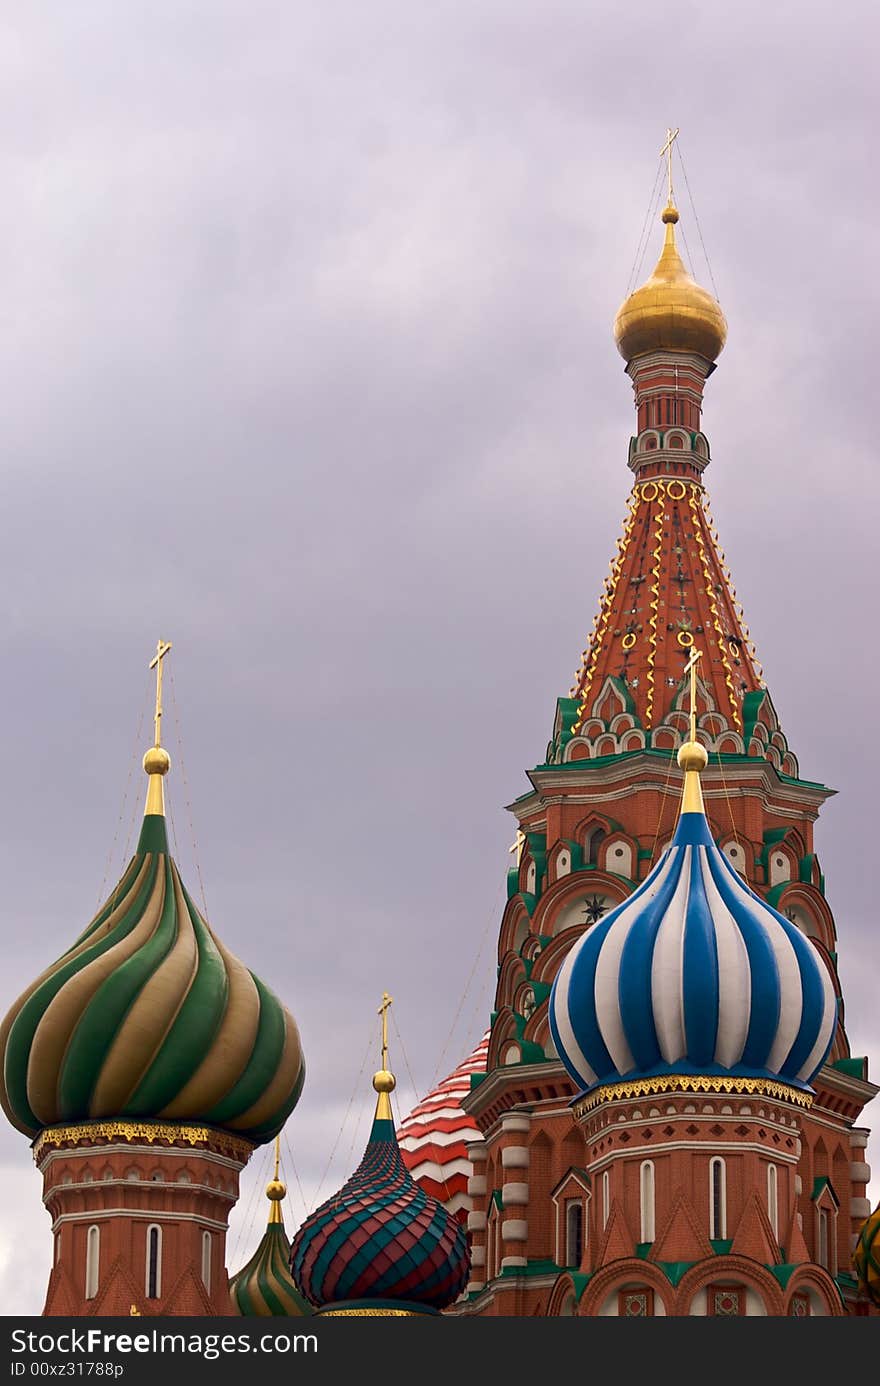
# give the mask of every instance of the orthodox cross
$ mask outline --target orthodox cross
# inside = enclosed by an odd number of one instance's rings
[[[275,1138],[274,1167],[273,1180],[278,1181],[280,1159],[280,1131]]]
[[[392,997],[386,992],[384,992],[382,1002],[377,1013],[380,1015],[382,1023],[382,1068],[387,1070],[387,1056],[388,1052],[387,1035],[387,1013],[392,1003]]]
[[[151,670],[155,668],[157,681],[156,690],[155,731],[155,743],[157,747],[161,745],[160,731],[162,712],[162,679],[163,669],[162,660],[172,648],[171,642],[167,642],[160,639],[157,645],[157,652],[149,666]]]
[[[689,738],[692,743],[696,741],[696,674],[697,666],[702,656],[702,651],[696,648],[692,648],[690,656],[683,672],[690,673],[690,727]]]
[[[515,842],[508,849],[509,853],[516,853],[516,861],[517,867],[520,863],[526,838],[524,833],[518,828]]]
[[[668,127],[666,141],[660,152],[661,158],[666,154],[667,162],[668,196],[668,205],[673,205],[672,155],[672,147],[675,140],[680,132],[679,127],[674,130]]]

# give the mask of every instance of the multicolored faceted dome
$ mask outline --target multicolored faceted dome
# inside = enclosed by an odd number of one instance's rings
[[[157,745],[144,757],[149,779],[146,814],[137,849],[116,888],[77,941],[17,999],[0,1026],[0,1101],[11,1123],[31,1138],[47,1126],[113,1117],[202,1122],[235,1132],[257,1144],[274,1138],[298,1100],[304,1080],[304,1064],[296,1022],[270,989],[225,948],[191,900],[167,847],[162,778],[171,764],[166,752]]]
[[[580,938],[564,961],[550,992],[550,1026],[559,1055],[575,1082],[584,1091],[627,1080],[683,1075],[771,1081],[804,1090],[823,1063],[834,1034],[838,1006],[829,972],[812,942],[750,889],[713,842],[703,811],[699,772],[706,764],[705,748],[692,742],[679,749],[679,763],[686,772],[682,809],[673,842],[640,888]]]
[[[486,1069],[490,1032],[486,1031],[476,1048],[413,1109],[398,1128],[397,1137],[403,1159],[414,1180],[460,1219],[464,1220],[471,1209],[471,1199],[467,1192],[468,1180],[473,1172],[467,1153],[468,1144],[483,1137],[474,1120],[461,1106],[461,1101],[471,1090],[471,1073],[484,1073]]]
[[[624,301],[615,317],[614,334],[618,349],[627,362],[644,353],[660,350],[693,352],[714,363],[726,342],[727,324],[719,303],[689,275],[679,255],[675,241],[674,227],[680,218],[677,209],[671,203],[663,210],[662,219],[666,227],[665,243],[659,260],[650,278]]]
[[[874,1304],[880,1307],[880,1204],[878,1204],[861,1228],[853,1256],[854,1264],[860,1288]]]
[[[280,1202],[285,1197],[286,1187],[278,1178],[278,1157],[276,1148],[276,1173],[265,1190],[270,1203],[270,1213],[266,1230],[254,1254],[244,1267],[230,1279],[230,1292],[234,1308],[241,1316],[306,1316],[314,1312],[298,1289],[289,1269],[290,1244],[285,1231]]]
[[[404,1313],[437,1312],[454,1302],[465,1288],[469,1270],[469,1253],[464,1228],[446,1208],[414,1183],[397,1145],[388,1095],[395,1081],[384,1066],[372,1080],[379,1094],[375,1117],[362,1163],[340,1191],[309,1216],[292,1240],[291,1272],[310,1301],[325,1313],[346,1312],[346,1306],[368,1306],[370,1312]]]

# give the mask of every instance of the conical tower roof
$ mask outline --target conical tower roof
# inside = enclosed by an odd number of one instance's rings
[[[156,743],[143,757],[148,779],[146,812],[136,851],[108,899],[76,941],[31,984],[12,1006],[0,1026],[0,1103],[13,1125],[32,1138],[44,1127],[113,1117],[202,1122],[235,1132],[256,1144],[272,1139],[298,1100],[304,1080],[304,1064],[297,1024],[275,994],[222,944],[194,903],[169,852],[164,811],[163,778],[170,768],[170,757],[159,744],[161,680],[157,694]]]

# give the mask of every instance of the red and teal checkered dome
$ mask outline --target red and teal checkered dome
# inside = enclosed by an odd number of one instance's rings
[[[453,1303],[464,1290],[468,1277],[470,1255],[464,1228],[446,1208],[414,1183],[401,1155],[392,1120],[376,1116],[361,1164],[342,1189],[313,1212],[296,1233],[291,1246],[291,1271],[306,1297],[317,1307],[353,1301],[410,1304],[418,1309],[438,1311]]]

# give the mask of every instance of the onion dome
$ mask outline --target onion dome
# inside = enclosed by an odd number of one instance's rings
[[[853,1259],[860,1288],[874,1304],[880,1307],[880,1204],[878,1204],[861,1228],[853,1255]]]
[[[268,987],[223,946],[193,902],[169,853],[164,812],[163,777],[171,766],[168,754],[157,742],[162,692],[159,684],[156,743],[143,758],[149,779],[146,812],[136,852],[116,887],[83,933],[15,1002],[0,1026],[0,1101],[11,1123],[32,1138],[46,1126],[112,1117],[204,1123],[237,1133],[257,1145],[274,1138],[297,1101],[304,1081],[304,1064],[296,1022]]]
[[[644,353],[663,350],[695,353],[714,363],[725,345],[727,330],[726,319],[716,299],[694,281],[685,268],[676,246],[674,228],[679,219],[678,211],[670,201],[662,213],[662,220],[666,227],[665,243],[659,260],[650,278],[624,301],[616,315],[614,333],[618,349],[627,362]]]
[[[581,1091],[642,1079],[659,1088],[681,1086],[671,1075],[714,1078],[741,1090],[767,1083],[805,1090],[830,1049],[838,1011],[830,974],[812,941],[753,892],[714,844],[704,815],[699,775],[708,755],[695,738],[692,710],[691,740],[679,749],[678,764],[685,771],[682,807],[673,841],[642,885],[626,900],[585,933],[567,955],[550,991],[550,1027],[560,1058]]]
[[[242,1316],[306,1316],[314,1312],[298,1289],[289,1269],[290,1244],[285,1231],[280,1201],[286,1196],[286,1186],[278,1177],[278,1148],[276,1139],[275,1172],[266,1189],[266,1195],[270,1202],[270,1212],[266,1230],[251,1260],[230,1280],[230,1292],[235,1311]]]
[[[291,1272],[309,1300],[324,1314],[365,1313],[403,1314],[436,1313],[454,1302],[465,1289],[469,1270],[469,1253],[464,1227],[438,1202],[413,1181],[397,1145],[389,1095],[397,1083],[387,1068],[387,1045],[383,1042],[383,1066],[372,1078],[378,1099],[369,1139],[361,1164],[342,1189],[311,1214],[292,1239]]]
[[[482,1139],[482,1134],[473,1119],[461,1106],[461,1101],[471,1091],[470,1074],[485,1073],[490,1034],[488,1030],[476,1048],[413,1109],[397,1129],[397,1138],[403,1160],[415,1182],[461,1220],[465,1220],[473,1202],[466,1189],[473,1169],[466,1155],[469,1143]]]

